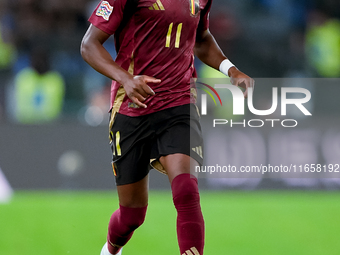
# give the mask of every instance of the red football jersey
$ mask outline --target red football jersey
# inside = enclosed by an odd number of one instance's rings
[[[195,75],[193,47],[194,48],[197,30],[207,30],[209,25],[209,13],[212,0],[102,0],[92,15],[89,20],[96,27],[109,34],[115,34],[117,53],[116,63],[126,70],[135,75],[147,75],[162,80],[159,84],[148,84],[155,92],[155,96],[149,96],[144,103],[148,106],[146,109],[137,107],[127,96],[122,86],[113,80],[111,90],[111,107],[119,113],[130,116],[140,116],[168,108],[196,102],[191,93],[190,81]],[[131,13],[130,2],[136,2],[136,9]]]

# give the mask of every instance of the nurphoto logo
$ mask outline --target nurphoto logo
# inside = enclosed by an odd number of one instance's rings
[[[213,99],[216,107],[217,104],[213,94],[215,94],[220,102],[221,107],[222,105],[222,99],[215,89],[226,89],[230,91],[232,95],[233,105],[232,113],[236,116],[245,115],[245,105],[247,105],[249,111],[253,114],[259,116],[267,116],[273,114],[277,111],[279,103],[279,91],[277,87],[272,87],[272,104],[269,109],[261,110],[255,108],[253,103],[254,89],[252,88],[248,88],[248,97],[245,99],[243,92],[239,87],[229,84],[217,84],[213,87],[204,83],[198,82],[196,83],[202,86],[197,88],[205,92],[201,94],[201,115],[207,115],[208,104],[207,101],[207,94]],[[280,92],[280,106],[281,109],[280,116],[287,116],[287,105],[295,105],[301,112],[304,116],[313,116],[304,105],[311,100],[311,94],[308,89],[296,87],[282,87]],[[295,127],[298,125],[298,121],[294,119],[253,119],[240,121],[236,122],[231,119],[213,119],[213,127],[220,125],[230,125],[230,127],[238,126],[259,128],[265,126],[266,122],[274,128],[279,122],[282,127]],[[288,95],[294,95],[295,96],[299,94],[300,98],[288,98]],[[247,104],[244,102],[247,101]]]

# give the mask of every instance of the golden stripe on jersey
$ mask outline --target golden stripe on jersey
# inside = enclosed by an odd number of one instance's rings
[[[153,5],[149,7],[149,10],[159,10],[164,11],[165,9],[161,1],[159,0],[157,0]]]
[[[113,106],[111,110],[111,116],[109,124],[109,129],[110,133],[113,126],[115,118],[115,117],[121,106],[123,102],[126,92],[122,85],[120,86],[115,97]],[[129,73],[133,75],[134,73],[134,52],[132,52],[130,63],[128,70]],[[109,138],[111,143],[113,139],[113,134],[109,133],[111,134]]]

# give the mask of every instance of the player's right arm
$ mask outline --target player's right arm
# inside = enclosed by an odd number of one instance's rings
[[[81,44],[81,55],[87,63],[97,71],[111,79],[116,81],[123,86],[128,97],[136,104],[141,107],[146,108],[147,106],[143,103],[149,95],[154,95],[154,93],[147,83],[159,83],[160,80],[147,76],[134,76],[122,68],[113,60],[111,56],[104,47],[103,44],[108,38],[116,32],[122,21],[127,0],[106,0],[100,2],[95,10],[92,14],[89,20],[92,23],[86,33]]]
[[[145,75],[139,76],[135,76],[131,74],[118,65],[104,47],[103,44],[110,36],[110,35],[91,24],[83,38],[81,45],[81,54],[84,60],[92,67],[97,71],[111,79],[116,81],[121,84],[124,88],[128,97],[136,104],[141,107],[146,108],[147,106],[143,103],[149,95],[155,95],[154,91],[146,83],[159,83],[160,80]]]
[[[132,79],[134,75],[132,75],[122,68],[113,60],[111,56],[103,46],[103,44],[110,36],[110,35],[91,24],[83,38],[81,45],[81,54],[84,60],[93,68],[97,71],[111,79],[123,84]]]

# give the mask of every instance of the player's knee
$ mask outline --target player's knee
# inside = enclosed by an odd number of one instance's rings
[[[144,213],[137,213],[134,218],[130,219],[128,224],[131,229],[136,229],[144,223],[145,218],[146,214]]]
[[[120,206],[120,214],[122,222],[124,223],[126,227],[130,229],[132,231],[136,229],[143,224],[146,214],[147,206],[142,208],[132,208]]]
[[[176,208],[179,209],[185,207],[195,206],[199,205],[200,199],[199,195],[197,179],[193,176],[189,174],[182,174],[173,179],[171,187],[172,187],[173,199]]]

